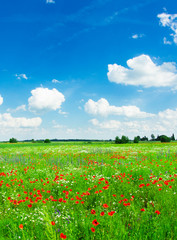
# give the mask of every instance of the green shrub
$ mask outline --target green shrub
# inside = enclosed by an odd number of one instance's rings
[[[121,142],[121,140],[117,135],[115,139],[115,144],[120,144]]]
[[[48,139],[46,139],[45,138],[44,143],[50,143],[52,142]]]
[[[161,142],[170,142],[172,140],[170,138],[165,135],[161,135],[160,138]]]
[[[129,138],[123,135],[121,138],[121,139],[117,136],[116,135],[115,142],[117,144],[124,144],[129,142]]]
[[[121,139],[121,142],[122,144],[127,143],[129,142],[129,138],[128,137],[123,135]]]
[[[9,142],[12,143],[17,143],[17,139],[13,138],[10,138]]]
[[[139,139],[138,136],[136,137],[134,137],[134,141],[132,142],[136,143],[139,143]]]

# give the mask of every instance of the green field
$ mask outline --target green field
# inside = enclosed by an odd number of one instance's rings
[[[119,145],[108,143],[58,142],[49,144],[27,143],[10,144],[8,143],[0,144],[0,240],[10,239],[43,240],[69,239],[73,240],[120,239],[156,240],[177,239],[177,143],[144,143]]]

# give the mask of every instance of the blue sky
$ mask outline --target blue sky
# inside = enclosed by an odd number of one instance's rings
[[[177,21],[177,1],[153,0],[118,1],[114,0],[34,0],[25,1],[21,0],[1,2],[0,15],[0,112],[0,140],[7,140],[11,137],[15,137],[19,140],[27,139],[52,138],[70,138],[113,139],[117,136],[125,135],[131,138],[138,135],[150,137],[152,133],[156,135],[165,134],[169,136],[173,133],[177,135]]]

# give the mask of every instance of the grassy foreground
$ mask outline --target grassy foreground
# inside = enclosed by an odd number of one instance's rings
[[[177,239],[177,233],[177,143],[171,143],[165,144],[157,143],[116,145],[107,143],[72,143],[30,144],[21,143],[16,144],[0,144],[0,239],[47,240],[65,239],[80,240],[134,239],[143,240],[149,239],[155,240]]]

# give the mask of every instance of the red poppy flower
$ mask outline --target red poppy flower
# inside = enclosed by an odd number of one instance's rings
[[[23,229],[23,224],[20,224],[19,227],[21,229]]]
[[[155,213],[157,213],[159,216],[160,212],[161,211],[156,210]]]
[[[100,216],[104,216],[105,214],[106,213],[102,212],[101,211]]]
[[[65,236],[62,232],[60,235],[60,236],[62,239],[66,239],[67,238],[66,235]]]
[[[53,221],[50,223],[53,225],[55,225],[55,222]]]
[[[146,210],[143,208],[140,210],[143,212]]]
[[[109,217],[110,216],[114,216],[112,215],[116,212],[114,211],[110,211],[112,212],[108,212]]]
[[[93,215],[97,213],[96,212],[93,208],[91,211],[91,215],[92,213]]]
[[[91,228],[91,231],[94,232],[95,232],[95,228]]]
[[[32,206],[32,204],[29,204],[28,207],[31,208]]]
[[[106,204],[103,204],[104,209],[105,208],[107,208],[110,207]]]
[[[92,224],[95,226],[99,225],[99,224],[96,219],[92,221]]]

